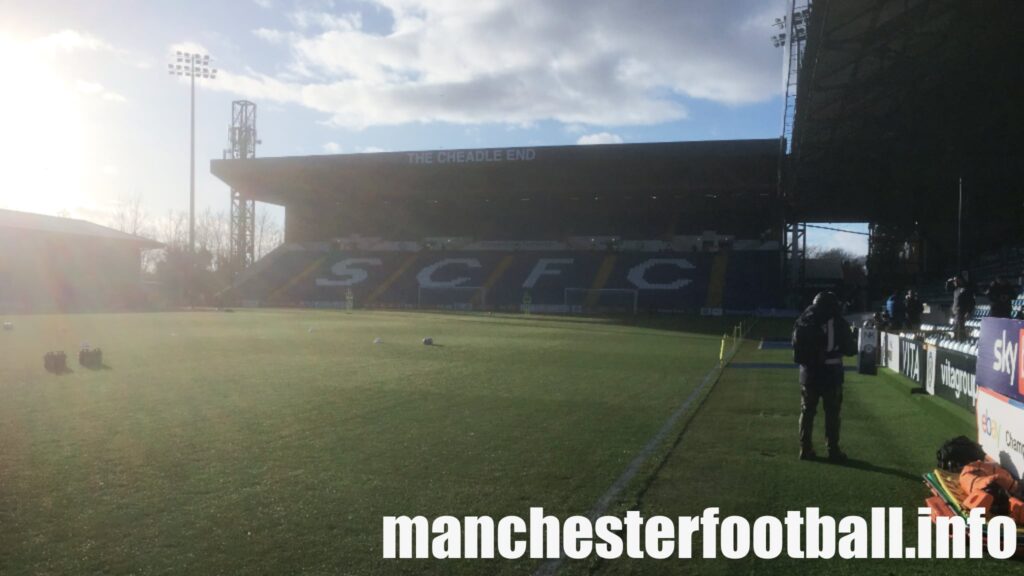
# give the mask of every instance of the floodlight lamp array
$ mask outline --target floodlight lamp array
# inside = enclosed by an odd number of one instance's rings
[[[174,76],[181,76],[215,80],[219,70],[211,66],[211,60],[209,55],[180,51],[176,51],[175,62],[168,64],[168,74]]]

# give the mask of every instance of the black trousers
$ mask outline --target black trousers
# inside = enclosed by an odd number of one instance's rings
[[[966,321],[969,316],[965,313],[954,313],[954,339],[960,341],[966,340],[967,331],[966,330]]]
[[[828,370],[821,374],[801,374],[801,414],[799,422],[799,434],[802,447],[812,447],[813,426],[818,406],[820,400],[823,405],[825,420],[825,432],[828,450],[835,450],[839,449],[840,435],[840,416],[843,394],[842,372],[840,367],[838,378],[831,374],[832,370]]]

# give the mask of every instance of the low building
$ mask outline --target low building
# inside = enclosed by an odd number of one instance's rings
[[[161,247],[161,243],[81,220],[6,210],[0,210],[0,313],[126,310],[141,308],[145,301],[142,288],[142,251]]]

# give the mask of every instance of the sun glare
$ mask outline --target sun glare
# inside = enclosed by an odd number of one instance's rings
[[[7,80],[0,96],[0,208],[52,213],[71,212],[80,204],[84,191],[83,172],[87,143],[79,97],[74,79],[61,71],[52,51],[38,42],[21,40],[0,35],[0,66]]]

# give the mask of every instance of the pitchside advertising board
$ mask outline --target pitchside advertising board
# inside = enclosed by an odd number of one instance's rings
[[[900,338],[898,334],[882,332],[881,337],[882,364],[891,370],[898,372],[900,371]]]
[[[879,333],[875,328],[865,327],[858,330],[858,373],[873,375],[877,373],[878,344]]]
[[[926,345],[927,353],[927,380],[926,387],[929,393],[943,398],[973,412],[975,408],[977,393],[975,370],[976,358],[971,355],[934,346]]]
[[[899,349],[899,360],[898,364],[900,373],[921,385],[924,386],[926,382],[926,367],[924,349],[922,343],[918,341],[897,337]]]
[[[924,387],[929,394],[941,397],[974,412],[977,394],[975,371],[976,358],[971,355],[900,337],[898,334],[881,332],[881,361],[884,366],[909,378]]]
[[[1024,321],[992,318],[985,318],[982,322],[981,332],[978,344],[977,378],[978,384],[1008,398],[1024,403],[1024,376],[1021,372],[1021,355],[1024,351]]]
[[[1024,351],[1024,322],[1012,320],[988,318],[983,320],[978,346],[977,374],[978,394],[976,411],[979,441],[987,453],[1019,478],[1024,470],[1024,380],[1021,373],[1022,360],[1021,355]]]
[[[1024,471],[1024,404],[998,394],[986,388],[981,388],[978,395],[977,414],[978,440],[987,454],[997,461],[1019,479]]]

